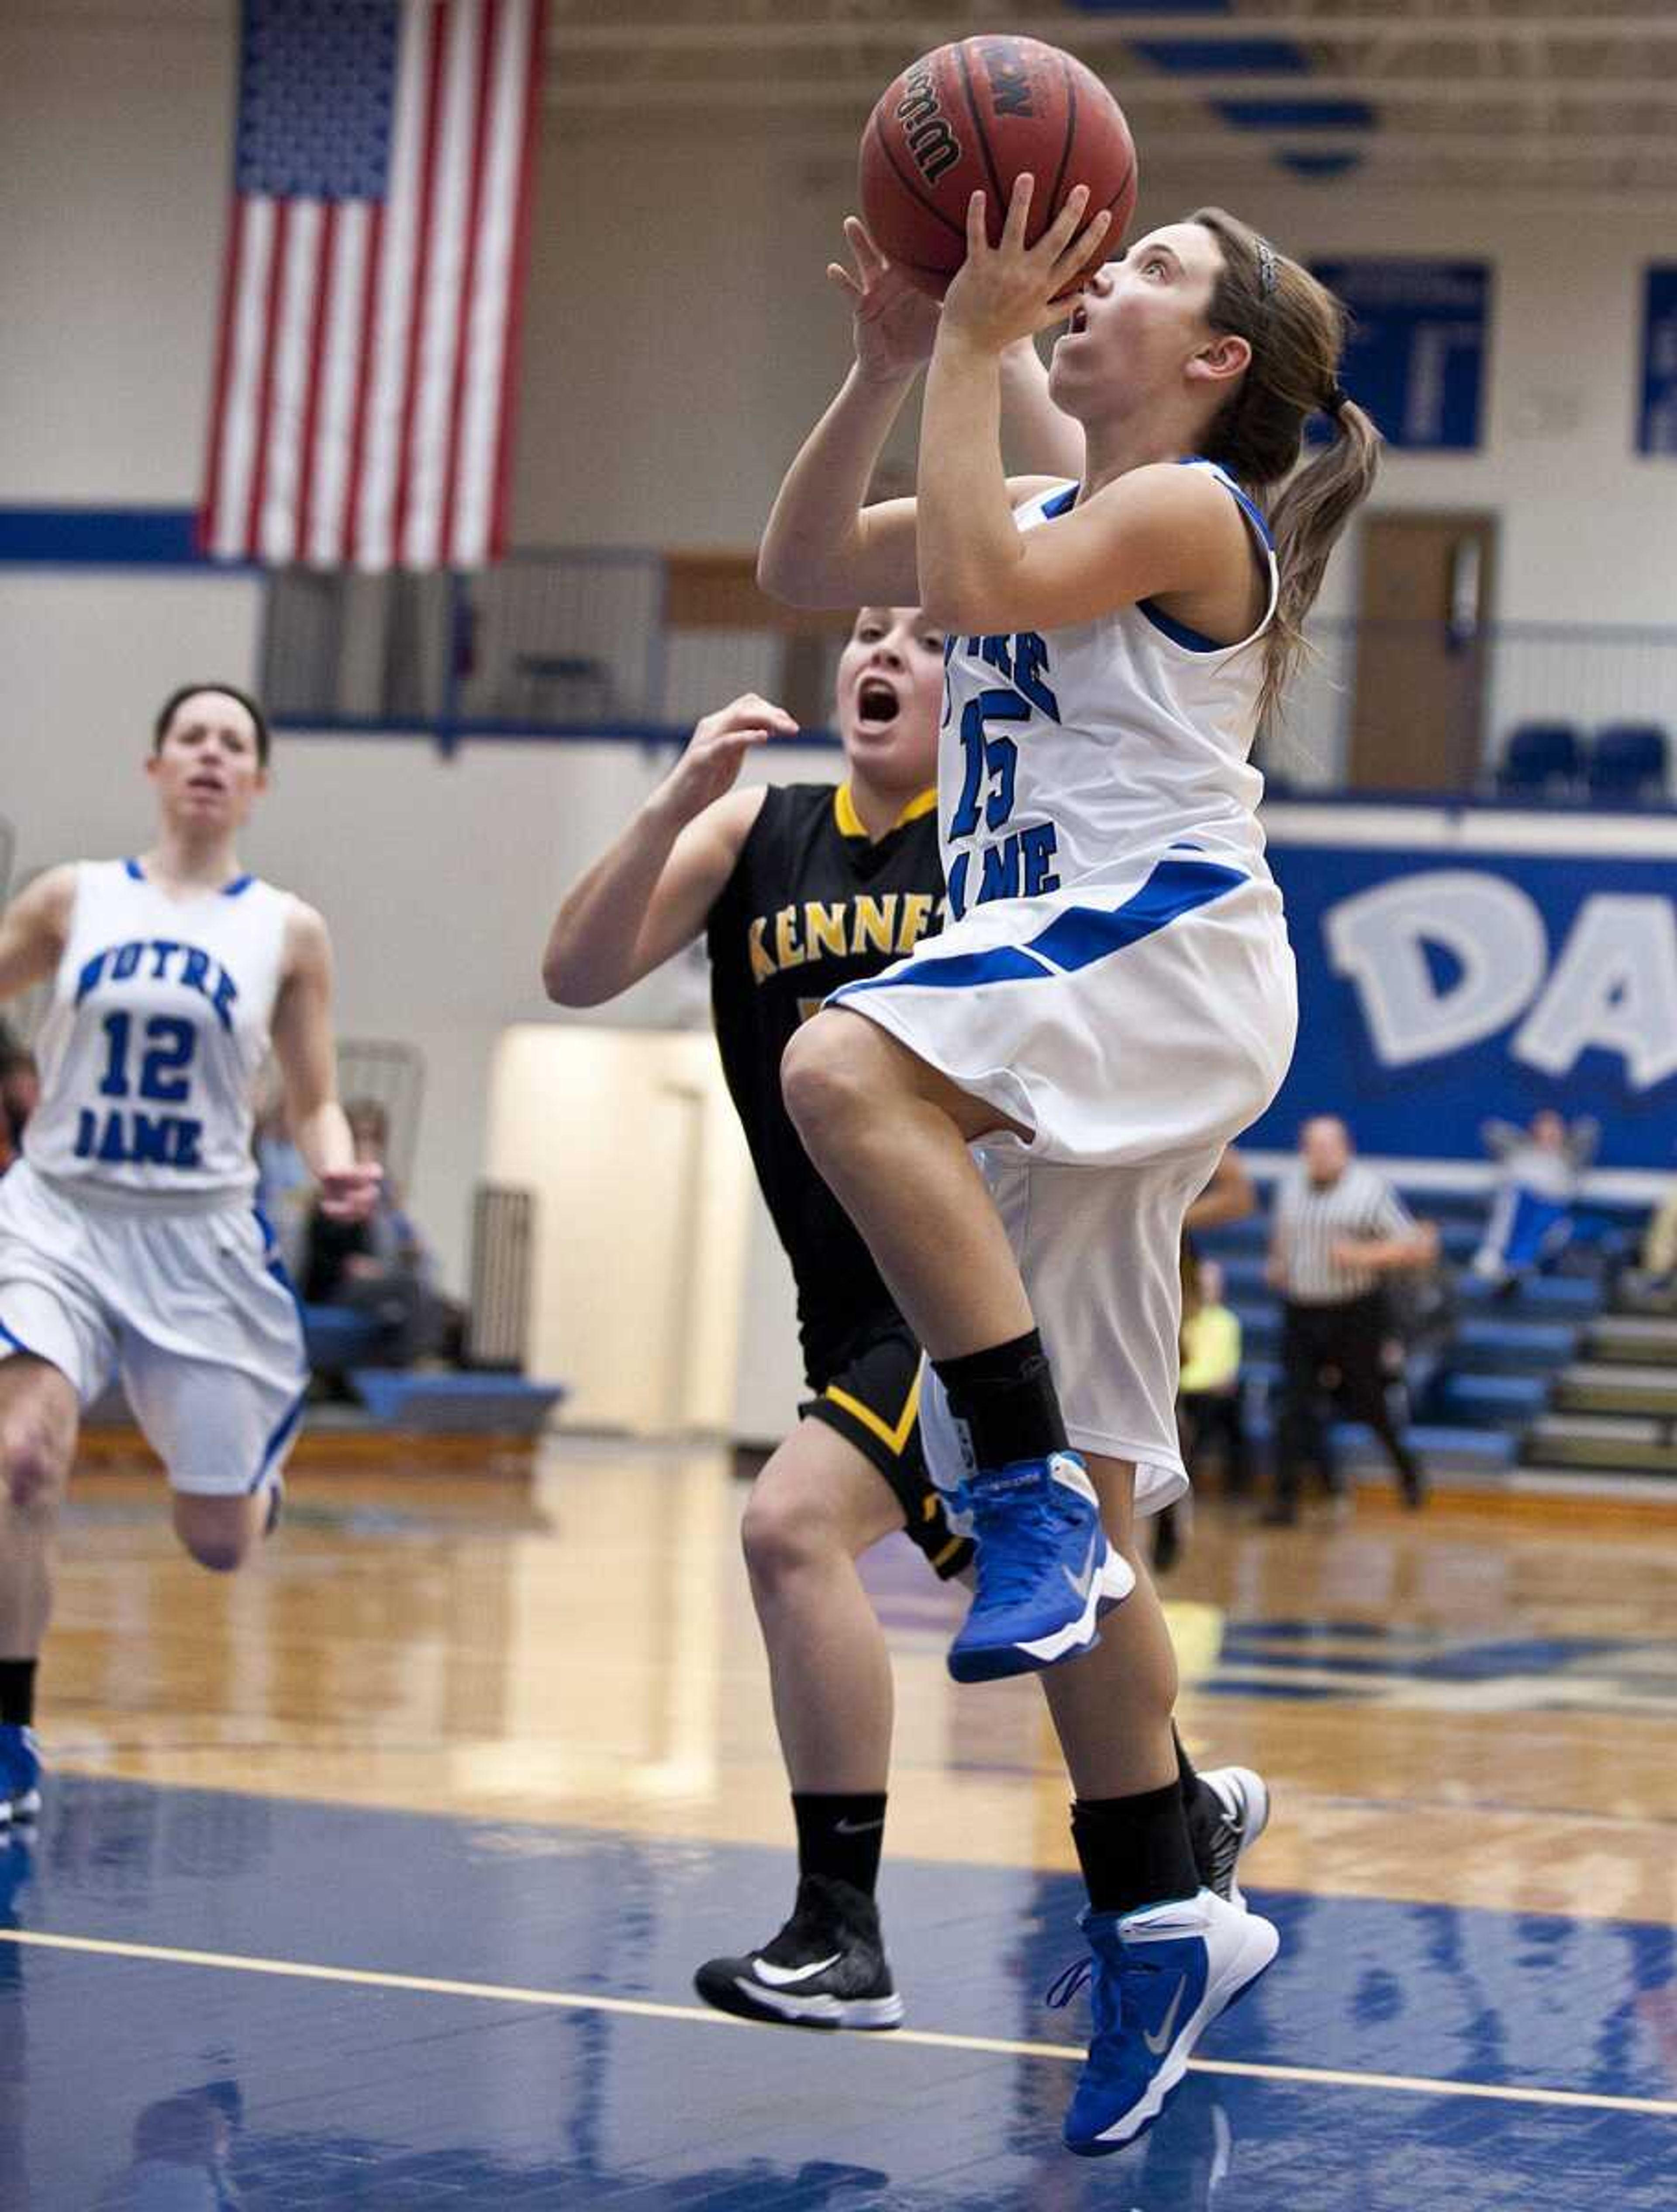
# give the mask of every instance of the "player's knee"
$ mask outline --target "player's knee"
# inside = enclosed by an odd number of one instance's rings
[[[753,1492],[742,1522],[742,1543],[750,1577],[757,1587],[770,1589],[820,1564],[835,1550],[842,1551],[840,1534],[827,1515],[790,1491],[782,1492],[767,1486]]]
[[[185,1525],[177,1529],[182,1543],[193,1561],[209,1571],[219,1575],[231,1574],[243,1565],[250,1555],[255,1539],[253,1530],[217,1528],[204,1528]]]
[[[15,1413],[0,1429],[0,1473],[10,1505],[18,1510],[35,1512],[49,1511],[62,1494],[68,1475],[68,1453],[47,1421],[27,1411]]]
[[[790,1040],[781,1063],[782,1096],[788,1112],[811,1153],[818,1158],[823,1146],[852,1125],[858,1112],[866,1112],[871,1095],[861,1062],[866,1046],[866,1030],[855,1019],[839,1013],[820,1013],[807,1023]]]

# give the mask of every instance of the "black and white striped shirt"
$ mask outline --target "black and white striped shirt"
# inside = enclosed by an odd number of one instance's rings
[[[1335,1182],[1322,1187],[1312,1183],[1301,1165],[1287,1174],[1277,1190],[1273,1241],[1285,1273],[1284,1297],[1291,1303],[1315,1305],[1340,1304],[1369,1295],[1379,1279],[1376,1270],[1365,1267],[1345,1267],[1334,1256],[1334,1246],[1346,1240],[1387,1239],[1412,1236],[1417,1224],[1389,1185],[1372,1169],[1353,1161]]]

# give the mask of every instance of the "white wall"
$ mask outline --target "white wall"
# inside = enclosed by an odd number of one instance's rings
[[[543,180],[554,217],[542,224],[524,403],[520,525],[524,538],[745,544],[753,538],[783,465],[843,370],[847,319],[822,275],[854,195],[848,161],[674,132],[614,143],[569,119],[564,143],[550,143]],[[1377,496],[1386,507],[1492,507],[1504,514],[1499,612],[1529,621],[1677,621],[1677,536],[1668,526],[1677,465],[1632,454],[1639,368],[1642,266],[1677,252],[1672,211],[1520,200],[1506,204],[1348,184],[1312,187],[1279,178],[1239,198],[1237,210],[1304,258],[1363,253],[1486,258],[1493,264],[1492,338],[1483,451],[1474,456],[1391,454]],[[1139,228],[1177,217],[1196,203],[1194,180],[1153,169],[1145,144]],[[564,210],[611,204],[620,191],[634,213],[625,229],[565,216]],[[1341,555],[1322,609],[1343,606],[1355,562]]]
[[[568,1413],[582,1425],[661,1432],[726,1429],[732,1421],[746,1248],[750,1162],[710,1040],[707,1036],[547,1026],[513,1028],[496,1047],[489,1086],[489,1174],[531,1190],[537,1200],[529,1364],[533,1374],[563,1377],[572,1388]]]

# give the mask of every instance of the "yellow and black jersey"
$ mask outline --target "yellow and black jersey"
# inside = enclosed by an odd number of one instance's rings
[[[872,1332],[893,1305],[865,1244],[808,1158],[782,1103],[779,1070],[786,1043],[834,988],[875,975],[937,930],[945,914],[934,791],[922,793],[881,840],[870,842],[845,786],[771,786],[729,880],[712,908],[708,928],[714,1020],[724,1068],[766,1201],[793,1267],[806,1376],[812,1389],[823,1390],[860,1334]]]

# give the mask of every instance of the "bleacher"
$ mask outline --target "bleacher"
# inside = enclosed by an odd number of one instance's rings
[[[1408,1441],[1431,1474],[1452,1487],[1610,1488],[1628,1474],[1677,1474],[1677,1318],[1631,1311],[1615,1285],[1641,1225],[1641,1209],[1592,1202],[1579,1205],[1579,1234],[1555,1272],[1525,1281],[1514,1294],[1499,1296],[1467,1271],[1488,1214],[1489,1193],[1418,1184],[1400,1186],[1415,1215],[1436,1222],[1457,1295],[1457,1314],[1442,1349],[1410,1364]],[[1265,1204],[1256,1216],[1200,1234],[1195,1243],[1223,1268],[1226,1300],[1243,1324],[1247,1430],[1261,1456],[1272,1440],[1280,1379],[1282,1304],[1263,1274],[1270,1231],[1264,1178]],[[1336,1459],[1350,1472],[1388,1474],[1376,1443],[1361,1425],[1339,1422],[1331,1433]]]

